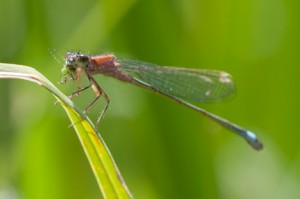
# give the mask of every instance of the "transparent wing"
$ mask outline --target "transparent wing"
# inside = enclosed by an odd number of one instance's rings
[[[219,101],[229,96],[234,93],[235,87],[231,75],[225,72],[221,71],[210,70],[200,69],[191,69],[171,67],[163,66],[159,66],[143,62],[131,60],[118,60],[121,66],[121,70],[126,72],[137,79],[165,93],[179,98],[196,102],[208,102]]]

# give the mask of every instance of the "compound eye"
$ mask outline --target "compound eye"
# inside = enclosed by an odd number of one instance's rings
[[[87,66],[89,63],[89,57],[84,55],[81,55],[77,57],[77,60],[76,60],[79,65],[83,66]]]

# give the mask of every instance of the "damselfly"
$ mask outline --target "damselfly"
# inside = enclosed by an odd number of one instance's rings
[[[62,83],[71,80],[78,80],[78,89],[70,97],[71,99],[78,95],[83,91],[91,87],[97,97],[87,106],[83,113],[87,113],[102,95],[106,101],[106,104],[97,120],[97,125],[105,113],[109,105],[109,97],[94,79],[92,75],[101,74],[110,76],[125,82],[131,83],[140,87],[148,89],[168,97],[175,101],[203,114],[228,129],[241,136],[256,150],[261,150],[263,146],[254,133],[218,116],[211,113],[190,103],[187,101],[198,102],[207,102],[221,100],[231,95],[234,91],[234,83],[231,76],[227,73],[222,71],[198,69],[191,69],[161,66],[133,60],[119,59],[111,54],[106,54],[93,56],[85,54],[73,52],[68,52],[65,58],[65,64],[62,70],[63,78]],[[82,74],[85,74],[89,82],[88,86],[82,88],[81,83]]]

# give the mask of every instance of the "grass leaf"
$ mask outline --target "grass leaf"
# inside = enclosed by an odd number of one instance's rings
[[[96,129],[87,116],[80,112],[69,98],[62,93],[44,76],[33,68],[20,65],[0,63],[0,78],[12,78],[28,80],[38,84],[50,91],[53,94],[63,107],[67,113],[78,136],[92,169],[104,198],[132,198],[132,197],[109,151],[100,135],[98,133]]]

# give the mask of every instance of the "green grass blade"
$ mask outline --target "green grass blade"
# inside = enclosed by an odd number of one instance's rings
[[[77,134],[85,152],[104,198],[132,198],[132,197],[110,153],[103,140],[91,122],[84,114],[80,112],[69,98],[62,93],[46,78],[40,73],[33,68],[20,65],[0,63],[0,78],[11,78],[22,79],[34,82],[49,90],[53,94],[63,107],[67,113]]]

